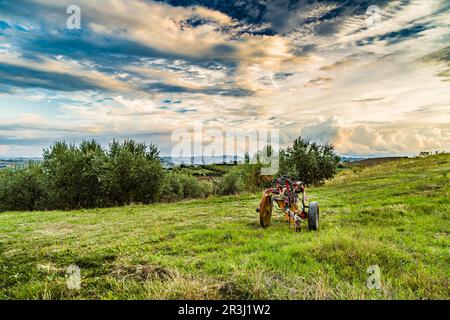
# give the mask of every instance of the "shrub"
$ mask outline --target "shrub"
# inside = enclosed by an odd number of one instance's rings
[[[300,137],[294,141],[293,145],[280,152],[280,175],[287,175],[294,179],[300,180],[307,184],[321,184],[324,180],[332,178],[336,173],[337,165],[341,158],[335,154],[334,147],[330,144],[319,145],[315,143],[311,143]]]
[[[235,194],[239,193],[245,190],[247,174],[242,167],[237,166],[232,169],[221,178],[219,182],[218,193],[222,195],[226,195]]]
[[[176,170],[166,173],[164,180],[164,184],[162,195],[162,201],[174,201],[183,199],[202,198],[206,197],[213,193],[213,187],[211,182],[201,181],[193,175]]]
[[[180,174],[178,172],[170,171],[165,174],[162,190],[161,196],[161,200],[166,202],[170,202],[180,200],[184,198],[183,185],[180,178]]]
[[[218,193],[222,195],[227,195],[239,193],[245,191],[254,191],[259,190],[263,187],[267,186],[268,180],[272,180],[271,179],[261,175],[262,164],[244,164],[242,165],[236,166],[230,170],[219,180]]]
[[[159,159],[157,149],[152,145],[148,146],[142,143],[137,143],[132,140],[128,140],[121,143],[114,141],[111,143],[107,161],[103,163],[99,179],[105,196],[106,204],[111,205],[119,205],[136,202],[141,203],[152,203],[159,199],[163,178],[163,169]]]
[[[36,164],[29,164],[27,167],[18,169],[5,169],[1,171],[0,178],[0,211],[15,210],[25,210],[32,211],[46,208],[48,198],[47,197],[45,176],[41,166]]]
[[[48,149],[44,150],[44,159],[42,165],[48,178],[50,202],[53,208],[58,209],[70,209],[92,207],[98,206],[101,195],[101,184],[99,180],[100,171],[104,162],[106,161],[106,155],[103,149],[97,142],[93,141],[83,141],[78,148],[74,145],[68,145],[64,142],[60,142],[56,143]]]
[[[185,199],[192,198],[201,198],[206,196],[212,192],[210,187],[208,187],[212,184],[202,181],[198,180],[199,179],[191,175],[183,174],[185,175],[181,175],[180,179],[183,186],[183,194]]]
[[[259,190],[263,187],[267,187],[270,186],[270,182],[274,178],[270,176],[261,176],[261,170],[263,166],[262,164],[246,164],[241,166],[243,173],[242,175],[244,180],[245,185],[245,189],[249,191],[255,191]]]

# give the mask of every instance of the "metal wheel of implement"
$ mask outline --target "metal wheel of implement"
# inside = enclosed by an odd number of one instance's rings
[[[317,202],[312,202],[309,204],[308,215],[308,224],[309,230],[317,230],[319,225],[319,206]]]
[[[264,195],[260,203],[259,209],[260,217],[260,226],[264,228],[270,225],[270,222],[272,214],[273,205],[271,197],[268,195]]]

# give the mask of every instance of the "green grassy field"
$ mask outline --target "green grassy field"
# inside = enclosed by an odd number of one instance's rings
[[[364,168],[344,170],[324,187],[310,189],[311,201],[319,201],[321,206],[320,231],[310,232],[305,223],[301,233],[295,233],[276,213],[271,227],[263,230],[259,226],[255,210],[260,194],[213,198],[169,204],[66,212],[11,212],[0,214],[0,299],[231,299],[235,298],[250,299],[449,299],[450,255],[450,155],[439,155],[426,158],[401,160]],[[81,268],[81,290],[69,290],[66,284],[66,269],[73,263]],[[366,288],[367,268],[377,264],[381,271],[381,290]]]

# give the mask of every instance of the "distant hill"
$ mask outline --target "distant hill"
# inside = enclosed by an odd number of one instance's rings
[[[364,160],[368,158],[358,157],[342,156],[341,157],[341,162],[348,163],[348,162],[352,162],[362,160]]]
[[[39,162],[43,160],[39,158],[0,158],[0,169],[5,168],[14,168],[23,166],[28,164],[31,162]]]
[[[239,163],[244,162],[244,157],[237,156],[237,157],[229,155],[224,156],[207,156],[201,157],[203,156],[187,157],[172,157],[168,156],[160,158],[164,165],[168,167],[171,167],[183,164],[188,165],[202,165],[221,164],[225,163],[229,164],[234,163],[235,159]]]
[[[349,165],[353,167],[362,167],[371,166],[391,161],[396,161],[402,159],[406,159],[409,157],[381,157],[377,158],[370,158],[361,160],[353,161],[349,164]]]
[[[188,165],[194,164],[195,165],[202,165],[221,164],[225,163],[230,164],[234,163],[235,160],[239,163],[244,163],[244,157],[239,156],[235,159],[235,156],[229,155],[225,155],[225,161],[223,156],[207,156],[203,157],[199,156],[192,157],[173,157],[167,156],[159,158],[167,167],[171,167],[183,164]],[[361,157],[341,156],[341,161],[346,163],[368,159]]]

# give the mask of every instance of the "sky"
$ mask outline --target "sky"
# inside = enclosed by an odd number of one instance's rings
[[[450,151],[450,1],[444,0],[361,1],[258,0],[236,1],[202,0],[195,1],[183,0],[151,1],[139,0],[0,0],[0,157],[40,156],[43,149],[55,141],[77,142],[93,137],[105,145],[113,139],[133,138],[158,145],[162,155],[169,155],[174,145],[172,133],[179,128],[190,130],[196,125],[223,130],[230,128],[279,130],[282,147],[298,136],[321,143],[330,141],[340,155],[372,156],[414,155],[421,151]],[[66,11],[71,4],[80,7],[80,30],[67,23],[73,14]]]

